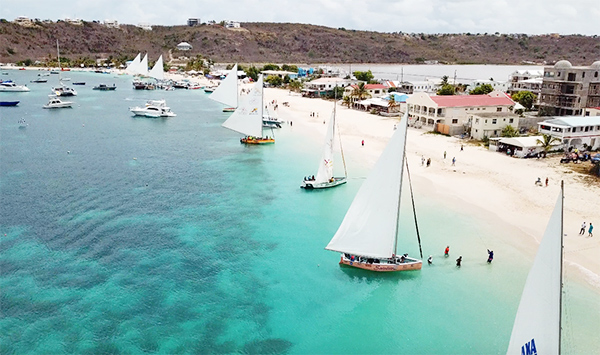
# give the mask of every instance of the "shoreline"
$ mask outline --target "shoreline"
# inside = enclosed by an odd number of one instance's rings
[[[565,181],[564,237],[564,262],[577,270],[577,276],[600,294],[600,239],[590,238],[578,234],[582,222],[600,224],[600,188],[596,185],[585,184],[579,175],[560,166],[556,159],[517,159],[493,152],[479,146],[465,145],[461,152],[461,140],[453,137],[430,134],[420,129],[408,128],[407,154],[416,194],[422,193],[434,199],[440,199],[445,206],[453,206],[453,210],[466,210],[502,231],[508,227],[522,232],[514,235],[509,233],[503,237],[504,241],[533,258],[542,237],[558,196],[560,179]],[[346,156],[351,156],[370,170],[385,147],[393,132],[396,119],[373,115],[363,111],[352,110],[342,106],[338,102],[337,118]],[[325,133],[324,119],[329,119],[333,106],[333,101],[305,98],[281,89],[268,88],[264,90],[266,103],[276,99],[280,107],[276,111],[281,119],[293,122],[293,126],[301,128],[311,135],[322,137]],[[550,179],[548,187],[540,187],[533,185],[537,177]],[[432,160],[431,168],[421,167],[421,155]],[[310,112],[318,112],[318,117],[310,117]],[[456,166],[452,166],[452,157],[456,157]],[[289,101],[289,107],[280,104]],[[359,144],[364,138],[365,146]],[[442,158],[445,150],[448,157]]]

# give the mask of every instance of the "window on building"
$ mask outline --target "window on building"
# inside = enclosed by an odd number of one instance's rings
[[[508,123],[513,123],[514,122],[514,118],[512,118],[508,120]]]
[[[594,77],[598,77],[598,72],[595,72]]]
[[[585,72],[582,72],[582,78],[585,78]]]
[[[572,85],[567,85],[565,88],[565,93],[568,94],[573,94],[574,92],[574,88],[576,88]]]
[[[502,108],[501,107],[497,107],[496,111],[498,112],[502,112]]]
[[[479,106],[477,109],[478,110],[480,110]]]
[[[457,124],[458,123],[458,119],[452,119],[452,124]]]
[[[570,81],[575,81],[576,79],[576,74],[574,73],[568,73],[567,76],[568,76],[567,80]]]
[[[557,75],[557,77],[560,77],[560,74],[562,73],[558,72]]]
[[[475,121],[476,124],[480,123],[479,122],[479,118],[476,118]],[[599,128],[600,130],[600,127]]]
[[[589,127],[586,126],[585,128],[585,132],[588,132],[589,128]]]
[[[488,122],[487,118],[485,121],[485,124],[489,123]]]
[[[493,119],[492,122],[492,124],[496,124],[497,123],[497,119]]]
[[[497,131],[495,129],[494,134],[496,137],[497,135]]]

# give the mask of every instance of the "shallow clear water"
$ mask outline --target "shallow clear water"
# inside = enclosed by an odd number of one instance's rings
[[[316,170],[321,151],[321,138],[303,136],[287,125],[276,133],[277,144],[256,148],[239,144],[239,135],[220,126],[227,115],[201,91],[133,91],[128,77],[88,73],[68,73],[72,80],[83,80],[74,109],[42,110],[51,84],[29,84],[33,92],[1,95],[1,100],[22,100],[18,108],[0,108],[0,227],[1,353],[9,353],[298,353],[504,354],[524,281],[533,260],[502,240],[503,233],[514,233],[513,229],[495,230],[465,211],[453,211],[422,191],[416,191],[424,256],[433,255],[435,265],[401,275],[380,275],[338,267],[339,254],[323,250],[337,228],[368,170],[348,155],[349,183],[327,191],[303,191],[299,187],[302,177]],[[600,347],[598,339],[600,307],[596,293],[570,278],[567,271],[565,306],[565,353],[592,353]],[[178,117],[164,120],[132,117],[127,108],[151,99],[165,98]],[[403,237],[398,251],[419,255],[410,207],[402,210]],[[116,92],[93,92],[90,87],[97,83],[117,84]],[[38,72],[14,72],[11,77],[21,83],[33,79]],[[491,266],[486,264],[486,248],[494,249],[496,258]],[[463,268],[453,266],[458,253],[464,256]],[[30,124],[25,130],[17,127],[21,116]],[[445,245],[451,245],[451,258],[443,259]]]

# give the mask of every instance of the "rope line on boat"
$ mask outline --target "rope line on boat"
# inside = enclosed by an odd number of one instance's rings
[[[420,255],[421,259],[423,259],[423,255],[422,251],[421,242],[418,225],[414,197],[412,186],[411,178],[409,170],[408,160],[405,155],[405,159],[406,165],[408,178],[409,180],[409,184],[411,196],[412,205],[414,217],[415,225],[419,247]]]

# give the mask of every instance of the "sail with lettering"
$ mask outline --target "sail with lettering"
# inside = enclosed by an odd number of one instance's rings
[[[563,251],[563,212],[564,186],[561,182],[561,191],[540,244],[531,269],[527,278],[515,319],[508,348],[507,354],[521,355],[538,354],[560,354],[561,324],[562,265]]]

